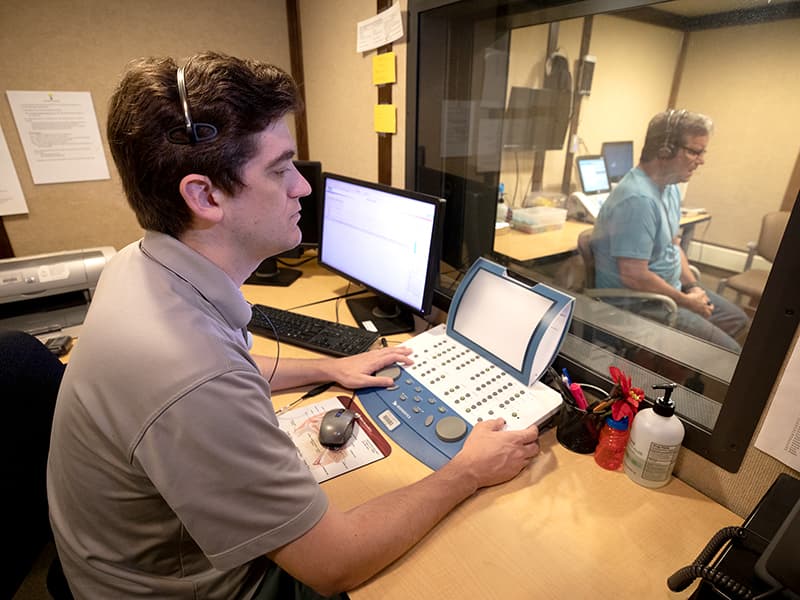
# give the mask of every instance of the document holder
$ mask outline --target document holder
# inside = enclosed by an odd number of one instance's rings
[[[538,380],[556,357],[571,322],[574,298],[543,284],[530,284],[511,275],[504,267],[480,257],[473,265],[460,284],[451,303],[447,322],[412,338],[402,345],[412,348],[413,365],[398,368],[394,386],[387,388],[366,388],[358,391],[360,402],[389,437],[428,466],[438,469],[457,453],[470,429],[480,421],[502,417],[508,429],[520,429],[545,422],[559,410],[562,400],[559,394]]]

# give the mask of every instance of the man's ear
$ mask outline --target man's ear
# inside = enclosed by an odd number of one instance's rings
[[[216,188],[208,177],[197,174],[189,174],[182,178],[179,185],[180,192],[195,219],[210,224],[220,222],[224,213],[218,201],[222,191]]]

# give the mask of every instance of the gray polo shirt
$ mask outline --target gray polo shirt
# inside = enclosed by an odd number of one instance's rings
[[[58,552],[75,598],[247,598],[271,564],[263,555],[301,536],[317,523],[327,508],[326,497],[300,459],[292,442],[278,427],[270,399],[270,388],[247,351],[245,329],[251,310],[232,280],[218,267],[177,240],[166,235],[148,232],[143,239],[121,250],[105,268],[60,389],[53,426],[47,477],[51,519]]]

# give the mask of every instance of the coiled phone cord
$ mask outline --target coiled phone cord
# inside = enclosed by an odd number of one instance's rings
[[[691,565],[681,568],[668,578],[667,583],[670,590],[674,592],[680,592],[687,588],[695,579],[700,578],[744,600],[749,600],[753,599],[753,593],[749,588],[714,568],[707,566],[711,559],[715,556],[725,543],[734,538],[745,539],[749,532],[743,527],[730,526],[722,529],[715,534]]]

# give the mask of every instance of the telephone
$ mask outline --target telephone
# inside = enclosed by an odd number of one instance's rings
[[[590,223],[594,223],[602,205],[608,197],[608,193],[604,193],[586,194],[582,192],[575,192],[568,198],[568,216],[575,219],[585,221]]]
[[[800,600],[800,564],[797,557],[797,550],[800,546],[800,481],[781,473],[751,514],[741,527],[727,527],[716,533],[693,563],[676,571],[666,582],[673,593],[682,591],[699,578],[702,582],[691,596],[692,600],[769,598],[775,600]]]

